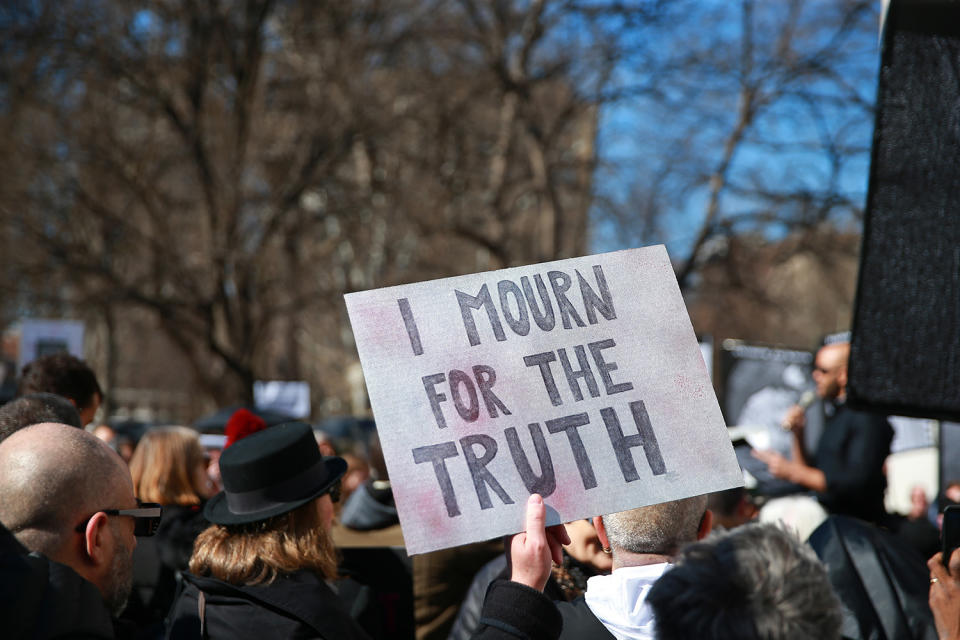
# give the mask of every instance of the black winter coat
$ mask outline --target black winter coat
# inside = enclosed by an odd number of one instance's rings
[[[527,586],[508,580],[499,579],[490,584],[484,601],[477,631],[472,635],[472,640],[558,640],[563,624],[557,608],[551,600],[542,593]]]
[[[187,569],[196,537],[211,524],[203,517],[202,505],[190,506],[171,505],[164,507],[161,521],[155,536],[139,538],[134,554],[133,590],[122,618],[135,624],[141,633],[137,635],[141,638],[162,637],[164,620],[170,611],[178,589],[178,575]]]
[[[340,640],[366,640],[370,637],[355,623],[341,599],[322,579],[312,572],[304,570],[280,577],[269,585],[237,586],[212,578],[183,574],[184,588],[177,600],[172,611],[167,637],[172,640],[208,638],[212,640],[223,638],[251,639],[274,638]]]
[[[0,525],[0,618],[3,622],[0,636],[9,640],[27,639],[106,639],[115,637],[113,622],[98,589],[67,566],[50,560],[36,552],[28,554],[4,528]]]
[[[825,566],[834,589],[843,606],[843,634],[844,638],[936,640],[937,635],[932,614],[928,604],[929,574],[925,560],[892,534],[859,520],[843,516],[831,516],[810,535],[809,543]]]
[[[885,416],[854,410],[842,404],[837,406],[835,414],[827,419],[823,433],[818,443],[812,464],[824,473],[827,486],[825,491],[819,495],[819,500],[830,513],[851,516],[882,525],[886,516],[884,506],[884,493],[886,486],[886,478],[883,468],[894,433]]]
[[[586,638],[593,640],[599,640],[615,638],[610,632],[591,611],[585,600],[584,595],[570,602],[557,603],[557,608],[561,615],[563,623],[563,629],[559,640]]]

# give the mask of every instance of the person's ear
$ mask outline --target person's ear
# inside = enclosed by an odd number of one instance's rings
[[[711,532],[713,524],[713,514],[711,510],[706,509],[700,523],[697,534],[697,540],[702,540]]]
[[[110,565],[109,540],[110,534],[108,516],[102,512],[98,512],[89,519],[83,532],[83,549],[84,561],[94,566],[101,566],[105,564]]]
[[[841,389],[845,389],[847,384],[847,374],[848,372],[847,365],[843,365],[838,369],[837,378],[837,382]]]
[[[750,501],[743,497],[737,505],[737,515],[739,520],[746,522],[755,518],[758,516],[759,512],[755,505]]]
[[[602,516],[595,516],[593,519],[593,524],[600,542],[602,549],[607,550],[611,549]]]

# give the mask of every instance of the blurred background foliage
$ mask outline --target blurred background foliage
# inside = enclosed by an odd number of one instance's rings
[[[108,413],[149,391],[156,412],[169,420],[191,420],[213,406],[249,401],[254,379],[309,380],[315,417],[365,411],[362,381],[341,295],[353,291],[655,243],[667,243],[698,333],[811,347],[816,335],[849,325],[868,166],[878,54],[878,1],[434,0],[283,1],[279,0],[12,0],[0,7],[0,327],[27,316],[82,318],[88,327],[88,354],[107,390]]]

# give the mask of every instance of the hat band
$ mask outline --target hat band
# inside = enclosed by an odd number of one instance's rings
[[[299,473],[279,483],[270,486],[242,492],[235,492],[225,491],[226,502],[230,512],[239,515],[247,514],[280,506],[299,500],[310,495],[327,479],[327,471],[322,457],[314,465]]]

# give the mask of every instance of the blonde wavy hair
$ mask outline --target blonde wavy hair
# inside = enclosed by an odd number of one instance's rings
[[[231,584],[249,586],[270,584],[280,576],[304,569],[311,570],[328,579],[336,578],[337,556],[331,539],[321,522],[317,508],[318,498],[290,512],[262,521],[241,525],[212,525],[197,537],[189,566],[190,572],[196,575],[213,577]]]
[[[159,503],[163,505],[196,505],[202,502],[202,489],[196,486],[194,470],[204,461],[204,452],[196,432],[186,427],[172,426],[151,429],[144,434],[137,445],[129,465],[136,496],[143,501]]]

